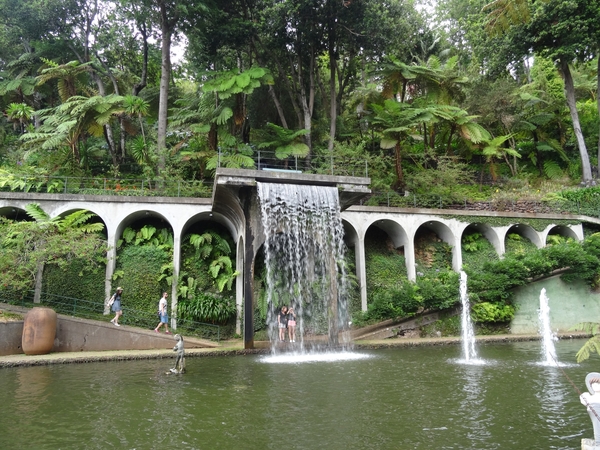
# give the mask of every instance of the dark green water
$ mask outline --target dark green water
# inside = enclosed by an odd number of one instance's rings
[[[593,437],[591,422],[574,389],[558,368],[537,366],[535,362],[541,359],[538,342],[478,346],[478,353],[489,363],[483,366],[466,366],[455,363],[460,355],[460,347],[402,348],[359,352],[370,357],[356,361],[316,362],[298,364],[268,363],[258,356],[187,358],[188,373],[182,376],[164,375],[172,360],[130,361],[6,369],[0,369],[0,449],[11,449],[408,449],[579,449],[582,437]],[[598,371],[598,356],[582,365],[573,364],[563,369],[581,390],[585,389],[584,377],[587,372]],[[584,341],[562,341],[557,344],[558,359],[565,363],[573,363],[575,353]]]

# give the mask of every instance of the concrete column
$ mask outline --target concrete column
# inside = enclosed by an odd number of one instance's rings
[[[361,308],[363,312],[367,312],[367,297],[366,274],[366,261],[365,257],[364,236],[358,238],[355,244],[355,253],[356,275],[358,279],[359,283],[360,294],[361,300]]]
[[[107,225],[107,242],[108,246],[107,255],[107,259],[105,275],[105,292],[104,315],[110,314],[110,308],[107,303],[112,294],[111,292],[112,286],[112,277],[114,273],[116,265],[116,256],[117,242],[118,238],[113,228]]]
[[[242,308],[244,297],[244,240],[242,236],[238,240],[236,256],[236,270],[240,273],[236,278],[236,334],[241,335],[242,331]]]
[[[177,286],[178,278],[180,270],[181,248],[181,229],[176,229],[178,230],[174,230],[173,265],[172,290],[171,293],[171,328],[175,331],[177,328],[177,306],[178,302],[177,293]]]
[[[413,236],[408,238],[404,246],[404,251],[405,261],[407,272],[407,276],[409,280],[415,282],[416,280],[415,254],[414,240],[414,233]]]
[[[454,243],[452,251],[452,267],[455,272],[459,272],[462,268],[462,255],[461,238],[461,234],[454,234]]]

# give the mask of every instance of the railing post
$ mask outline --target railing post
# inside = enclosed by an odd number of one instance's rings
[[[334,167],[333,154],[333,150],[331,153],[330,164],[331,162],[331,175],[334,175]]]
[[[416,207],[416,194],[413,194],[413,202],[415,209]]]
[[[365,177],[368,177],[368,162],[369,161],[365,160]]]
[[[258,155],[257,170],[261,170],[261,152],[262,151],[258,150]]]
[[[181,196],[180,195],[180,180],[178,180],[178,182],[177,187],[178,185],[177,193],[177,197]]]
[[[65,177],[64,193],[66,194],[67,192],[68,177]]]
[[[388,191],[387,194],[387,206],[390,207],[390,195]]]

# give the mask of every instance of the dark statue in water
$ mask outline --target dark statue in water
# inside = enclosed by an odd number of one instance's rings
[[[173,347],[173,351],[177,353],[174,367],[170,369],[170,373],[181,374],[185,372],[185,354],[183,337],[179,334],[176,334],[174,337],[177,342],[175,346]]]

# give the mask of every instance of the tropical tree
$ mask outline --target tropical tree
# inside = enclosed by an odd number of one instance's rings
[[[6,112],[7,117],[13,122],[16,129],[17,125],[21,134],[25,133],[26,124],[29,123],[34,113],[34,109],[30,106],[26,104],[22,103],[11,103],[7,109]]]
[[[62,217],[51,218],[36,204],[30,204],[25,207],[28,216],[35,220],[15,222],[0,219],[1,236],[0,241],[0,285],[4,288],[10,288],[22,291],[33,288],[35,283],[37,293],[41,287],[41,278],[45,264],[55,264],[62,268],[68,266],[71,260],[76,258],[83,259],[90,270],[101,267],[105,256],[105,241],[101,233],[105,226],[101,223],[91,221],[96,215],[85,210],[79,210]]]
[[[81,162],[80,148],[81,142],[86,136],[94,136],[99,137],[103,136],[105,128],[110,122],[123,112],[122,97],[114,95],[96,96],[91,97],[73,96],[57,107],[39,111],[39,115],[44,123],[34,132],[25,134],[21,138],[29,147],[37,147],[47,150],[53,150],[66,145],[70,150],[73,158],[77,163]],[[112,152],[113,164],[117,164],[116,154]]]

